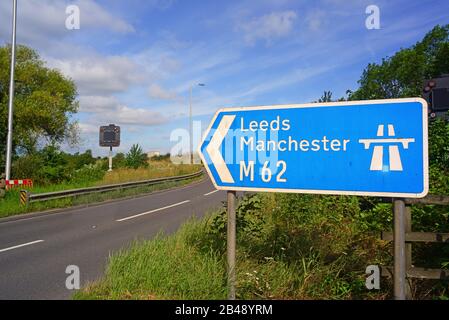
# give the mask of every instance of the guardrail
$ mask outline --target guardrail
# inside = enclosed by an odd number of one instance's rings
[[[110,191],[120,190],[133,187],[154,185],[166,182],[171,182],[184,180],[193,178],[201,176],[203,174],[203,170],[190,174],[178,176],[170,177],[166,177],[140,181],[106,185],[100,186],[60,191],[34,194],[28,191],[24,190],[27,194],[25,204],[28,204],[33,202],[53,200],[58,199],[76,196],[85,195]]]

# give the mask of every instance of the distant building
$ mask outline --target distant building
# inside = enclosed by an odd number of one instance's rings
[[[160,156],[160,151],[151,151],[147,152],[147,158],[150,159],[153,157],[158,156]]]

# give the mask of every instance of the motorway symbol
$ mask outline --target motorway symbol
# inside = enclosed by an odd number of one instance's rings
[[[389,144],[389,169],[392,171],[403,171],[403,169],[399,151],[399,145],[393,145],[393,143],[401,143],[404,149],[408,149],[408,144],[413,142],[416,140],[412,138],[401,138],[391,139],[393,138],[386,139],[379,138],[375,139],[360,139],[359,142],[364,144],[365,149],[369,149],[371,143]],[[370,169],[372,171],[379,171],[383,170],[383,146],[382,145],[376,146],[374,148]],[[388,137],[394,137],[395,135],[394,126],[390,123],[388,126]],[[377,137],[383,137],[384,133],[384,125],[378,125]]]
[[[427,102],[420,98],[380,100],[254,107],[227,108],[219,110],[214,117],[199,148],[200,156],[216,188],[220,190],[232,190],[329,194],[341,194],[402,197],[424,197],[428,191]]]

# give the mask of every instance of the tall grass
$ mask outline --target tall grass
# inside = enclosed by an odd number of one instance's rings
[[[240,200],[237,209],[237,298],[243,299],[391,299],[392,285],[391,279],[381,278],[381,290],[370,291],[365,287],[366,267],[370,265],[392,266],[392,243],[380,240],[380,231],[392,230],[392,203],[381,203],[378,199],[348,196],[329,196],[271,193],[250,195]],[[111,259],[106,277],[77,294],[75,298],[179,299],[225,298],[226,284],[224,280],[226,249],[226,213],[224,209],[198,221],[192,221],[175,235],[137,244],[128,252],[124,251]],[[433,232],[446,232],[449,225],[447,206],[412,206],[413,230]],[[433,268],[449,268],[447,244],[435,245],[430,248],[413,244],[413,263],[419,266]],[[449,299],[449,280],[413,280],[412,285],[413,299]],[[438,193],[448,194],[447,176],[443,176],[444,183],[438,184]]]
[[[193,224],[186,224],[180,231],[173,236],[169,237],[158,236],[150,242],[136,242],[126,251],[122,251],[113,256],[106,271],[105,279],[99,283],[89,285],[84,291],[75,294],[75,299],[207,299],[222,299],[226,297],[224,265],[222,259],[213,254],[203,255],[193,247],[185,243],[185,236],[197,225]]]
[[[391,220],[391,211],[380,211],[353,197],[257,194],[241,200],[237,209],[237,299],[391,299],[392,285],[391,280],[382,277],[380,290],[368,291],[365,286],[365,270],[368,265],[391,265],[391,244],[380,240],[377,231],[377,225],[387,225]],[[75,299],[222,299],[226,297],[225,265],[226,249],[226,216],[223,209],[201,220],[191,221],[175,234],[168,237],[159,236],[154,240],[134,244],[129,251],[123,251],[111,258],[106,275],[102,280],[89,286],[75,295]],[[414,299],[448,299],[447,281],[430,282],[414,282]],[[378,221],[373,223],[373,213]]]
[[[125,182],[136,181],[187,174],[196,172],[200,170],[202,166],[190,165],[175,165],[168,161],[152,161],[149,167],[136,169],[120,168],[115,169],[111,172],[107,172],[102,176],[100,180],[95,180],[88,174],[88,170],[77,179],[73,181],[49,185],[35,185],[31,190],[32,193],[41,193],[58,191],[81,188]],[[183,185],[198,179],[191,179],[183,181],[160,184],[154,186],[148,186],[132,188],[119,191],[114,191],[102,193],[97,193],[92,195],[61,199],[32,204],[27,207],[19,204],[19,193],[20,187],[8,190],[4,198],[0,200],[0,218],[23,213],[50,209],[55,208],[62,208],[77,205],[136,195],[150,192],[166,188]],[[96,171],[94,176],[99,176]],[[98,171],[98,167],[92,170]]]
[[[167,161],[153,161],[148,168],[128,169],[130,168],[120,168],[106,173],[102,180],[97,182],[96,185],[112,184],[117,183],[132,181],[146,180],[149,179],[182,175],[196,172],[201,170],[201,166],[191,165],[174,165]]]
[[[16,190],[8,192],[6,197],[1,204],[0,209],[0,218],[28,212],[41,211],[58,208],[64,208],[74,206],[83,205],[128,197],[132,197],[157,191],[182,186],[201,179],[201,177],[200,177],[178,181],[167,182],[154,185],[143,186],[92,194],[46,201],[42,202],[31,203],[29,206],[23,206],[18,204],[19,191]]]
[[[383,299],[388,296],[388,284],[383,283],[384,287],[382,291],[370,292],[364,287],[366,265],[382,261],[387,254],[381,250],[382,243],[372,235],[363,235],[349,216],[355,209],[352,198],[335,198],[331,201],[316,201],[309,197],[302,197],[290,199],[281,198],[277,195],[257,195],[241,200],[237,210],[237,299]],[[220,299],[226,298],[225,264],[226,236],[226,215],[221,211],[198,221],[191,221],[174,235],[136,244],[128,251],[123,251],[111,258],[105,277],[100,281],[89,286],[75,295],[76,299]],[[293,206],[297,208],[297,212],[289,212]]]

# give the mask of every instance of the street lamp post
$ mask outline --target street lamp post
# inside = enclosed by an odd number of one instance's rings
[[[193,128],[192,109],[192,93],[193,85],[190,85],[190,89],[189,110],[189,125],[190,145],[189,149],[190,153],[190,162],[192,165],[194,161],[193,152]],[[199,83],[196,85],[204,87],[206,85],[202,83]]]
[[[16,29],[17,7],[17,0],[13,0],[13,8],[12,31],[11,56],[10,82],[9,93],[8,121],[7,146],[6,159],[6,163],[5,170],[6,180],[10,179],[11,168],[12,148],[13,121],[13,114],[14,92],[14,78],[15,64],[16,56],[15,58],[16,44]]]

